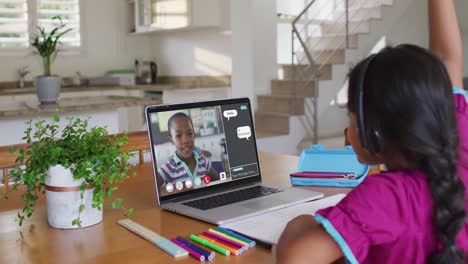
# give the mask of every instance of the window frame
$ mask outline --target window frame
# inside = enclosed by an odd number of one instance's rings
[[[35,55],[34,48],[30,44],[31,40],[35,37],[37,33],[38,17],[37,6],[39,0],[26,0],[27,8],[28,20],[27,24],[29,41],[29,45],[26,47],[0,47],[0,56],[11,57],[22,56]],[[83,32],[84,30],[84,25],[83,21],[84,13],[84,0],[78,0],[80,22],[79,20],[80,30],[80,46],[76,47],[60,47],[60,55],[72,56],[75,55],[80,55],[84,54],[85,40]]]

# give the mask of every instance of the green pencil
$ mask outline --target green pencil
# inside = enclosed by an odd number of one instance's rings
[[[226,256],[228,256],[230,255],[230,251],[227,249],[223,248],[208,241],[193,234],[191,234],[190,237],[191,240],[217,251],[222,254]]]

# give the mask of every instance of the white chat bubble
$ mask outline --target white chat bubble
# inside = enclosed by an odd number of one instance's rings
[[[234,110],[227,110],[223,112],[223,116],[229,120],[229,118],[234,117],[238,116],[237,115],[237,110],[233,109]]]
[[[237,134],[240,140],[241,139],[246,138],[248,141],[250,136],[251,138],[251,130],[249,126],[244,126],[242,127],[238,127],[237,130]]]

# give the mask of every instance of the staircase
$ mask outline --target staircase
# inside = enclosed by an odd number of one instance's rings
[[[315,93],[313,87],[308,87],[306,80],[299,88],[294,91],[292,87],[292,65],[281,65],[283,72],[283,79],[271,80],[271,95],[261,95],[257,96],[258,110],[255,114],[257,133],[259,137],[265,136],[282,135],[289,133],[289,118],[291,115],[291,109],[295,108],[294,115],[305,115],[305,98],[311,98],[315,97]],[[331,64],[325,64],[321,71],[320,80],[331,80]],[[307,72],[307,68],[303,70]]]
[[[298,36],[293,42],[293,51],[294,64],[278,65],[283,73],[280,79],[271,80],[271,94],[257,96],[257,110],[255,114],[255,119],[257,135],[260,141],[265,140],[284,139],[289,135],[294,134],[291,130],[292,117],[295,123],[301,123],[304,135],[296,140],[298,152],[312,143],[317,143],[318,137],[317,119],[318,113],[317,107],[321,83],[328,83],[332,80],[339,80],[338,83],[344,83],[348,73],[342,69],[347,68],[346,64],[361,58],[348,58],[347,54],[359,48],[359,39],[363,36],[370,33],[372,23],[382,19],[382,8],[390,8],[395,0],[314,0],[294,21]],[[334,94],[342,87],[336,87]]]

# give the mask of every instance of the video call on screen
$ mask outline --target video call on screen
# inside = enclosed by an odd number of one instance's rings
[[[206,107],[151,113],[149,117],[152,139],[154,144],[153,148],[157,167],[158,178],[157,182],[159,194],[163,196],[214,185],[247,177],[259,175],[255,143],[253,139],[253,130],[249,104],[236,104]],[[193,127],[193,137],[186,133],[187,127]],[[167,121],[176,114],[169,125]]]

